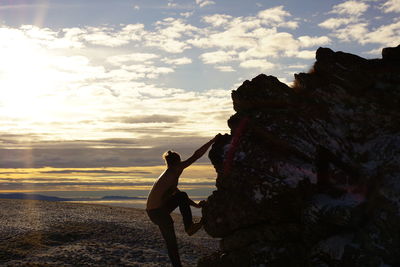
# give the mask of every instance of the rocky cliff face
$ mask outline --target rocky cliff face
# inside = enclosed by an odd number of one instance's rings
[[[348,53],[334,52],[327,48],[319,48],[316,53],[316,61],[311,72],[295,75],[294,87],[289,87],[274,77],[261,74],[250,81],[246,81],[236,90],[232,92],[233,106],[236,113],[227,121],[232,133],[223,136],[214,144],[209,156],[217,172],[216,190],[209,198],[203,210],[206,231],[213,237],[221,238],[221,251],[201,260],[198,266],[400,266],[400,158],[400,47],[383,49],[383,59],[368,60]]]

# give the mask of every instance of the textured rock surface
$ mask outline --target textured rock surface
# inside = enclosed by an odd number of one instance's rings
[[[211,236],[221,238],[221,251],[201,260],[198,266],[400,266],[400,141],[400,47],[383,49],[383,59],[368,60],[348,53],[334,52],[327,48],[319,48],[316,53],[316,61],[310,73],[296,74],[293,88],[287,86],[274,77],[261,74],[251,81],[246,81],[236,90],[232,92],[233,106],[236,113],[227,121],[232,133],[223,136],[214,144],[209,156],[217,172],[217,189],[209,198],[203,210],[205,229]]]

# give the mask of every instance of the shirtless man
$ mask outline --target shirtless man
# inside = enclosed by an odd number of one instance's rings
[[[146,208],[147,213],[152,222],[159,226],[162,235],[166,243],[170,260],[174,267],[182,266],[181,264],[173,222],[170,213],[179,206],[180,212],[183,218],[186,233],[190,236],[197,232],[202,227],[202,222],[193,223],[190,205],[200,209],[202,202],[198,204],[191,200],[185,192],[180,191],[177,187],[180,176],[184,169],[189,166],[205,154],[208,149],[214,142],[215,137],[197,150],[194,153],[191,157],[182,162],[180,156],[177,152],[169,151],[164,153],[163,157],[166,162],[167,168],[160,176],[153,186],[148,196]]]

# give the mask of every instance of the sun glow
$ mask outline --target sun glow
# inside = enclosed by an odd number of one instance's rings
[[[39,120],[48,117],[52,108],[54,108],[56,104],[53,99],[49,101],[57,87],[57,76],[54,75],[54,67],[52,63],[52,56],[42,49],[33,45],[35,44],[19,44],[18,46],[2,48],[0,54],[1,58],[0,69],[1,102],[2,114],[9,116],[19,118]]]

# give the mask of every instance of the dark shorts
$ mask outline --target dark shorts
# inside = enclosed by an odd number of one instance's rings
[[[168,211],[162,208],[157,208],[159,209],[146,210],[149,217],[152,222],[157,225],[170,225],[174,223],[173,220]]]

